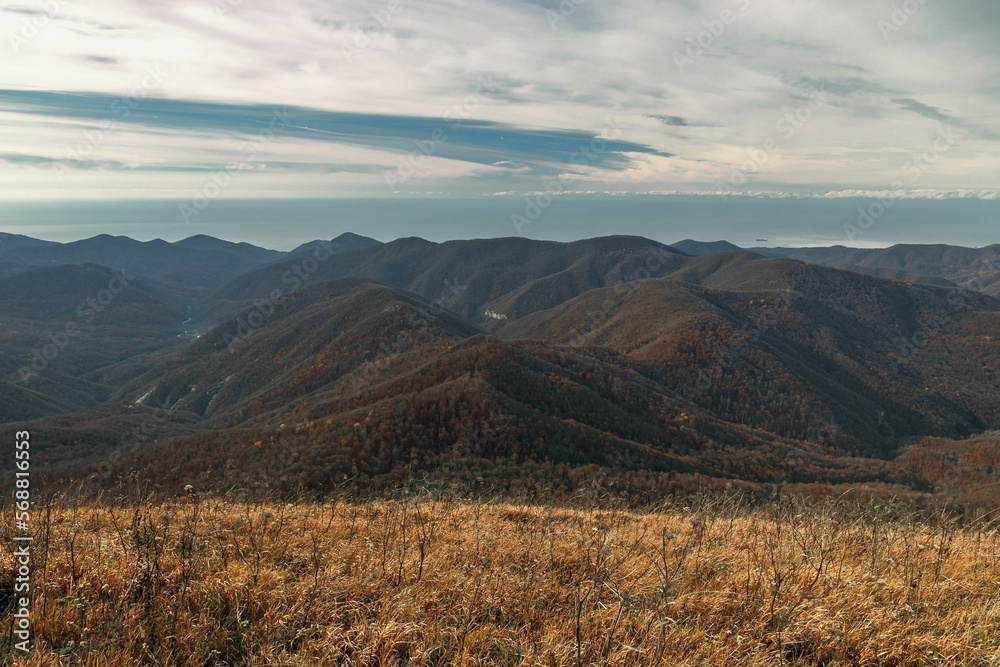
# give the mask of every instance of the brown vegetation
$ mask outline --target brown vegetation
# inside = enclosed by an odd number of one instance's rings
[[[918,515],[883,502],[806,505],[784,501],[747,509],[730,497],[640,511],[417,499],[365,503],[338,501],[266,504],[194,495],[174,500],[125,503],[59,501],[35,511],[33,559],[34,654],[22,664],[156,665],[597,665],[861,665],[992,664],[1000,645],[996,582],[1000,579],[1000,536],[989,515],[960,523],[942,513]],[[1,655],[8,665],[13,565],[10,535],[2,535],[5,555],[0,565]],[[3,509],[3,526],[11,525],[10,509]]]

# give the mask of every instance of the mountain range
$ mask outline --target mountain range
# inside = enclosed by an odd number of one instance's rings
[[[753,252],[770,257],[783,257],[900,280],[931,282],[940,285],[954,285],[977,289],[987,288],[1000,282],[1000,243],[975,249],[941,244],[932,245],[898,244],[887,248],[869,249],[848,248],[843,246],[792,248],[751,248]],[[686,240],[672,246],[694,255],[714,254],[736,250],[735,246],[726,242],[701,242]]]
[[[386,243],[346,233],[284,253],[203,236],[172,243],[105,236],[63,244],[4,234],[0,240],[0,420],[45,443],[35,465],[55,482],[101,486],[138,478],[167,489],[248,487],[328,489],[344,484],[375,490],[406,483],[455,484],[522,493],[568,493],[589,484],[645,499],[710,484],[736,484],[761,494],[767,485],[797,485],[812,492],[841,485],[876,485],[887,493],[932,494],[941,468],[926,465],[928,442],[966,442],[1000,428],[1000,357],[993,339],[999,323],[997,246],[975,249],[940,246],[898,246],[877,250],[838,248],[738,248],[726,242],[683,241],[670,246],[639,237],[613,236],[563,243],[515,238],[436,242],[409,237]],[[993,496],[979,488],[976,502]]]

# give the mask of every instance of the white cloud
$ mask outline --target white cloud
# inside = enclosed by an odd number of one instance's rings
[[[929,149],[940,126],[950,124],[961,138],[919,178],[922,189],[991,189],[1000,153],[1000,75],[995,47],[997,9],[985,1],[953,6],[928,1],[887,34],[884,21],[893,21],[893,4],[858,0],[725,0],[585,2],[552,25],[545,8],[559,3],[375,0],[350,4],[312,1],[215,0],[158,4],[132,0],[104,2],[78,0],[46,18],[0,8],[0,35],[32,35],[0,62],[0,74],[7,89],[127,94],[142,81],[147,66],[160,66],[170,74],[151,94],[170,99],[313,107],[326,110],[439,118],[474,95],[479,77],[490,74],[497,89],[475,97],[469,117],[524,127],[601,133],[610,116],[618,117],[623,138],[679,157],[636,155],[625,169],[586,169],[577,177],[606,184],[607,188],[708,190],[744,167],[750,154],[776,139],[767,161],[747,175],[746,189],[882,189],[898,178],[908,160]],[[252,185],[273,192],[347,193],[370,184],[372,193],[383,193],[371,165],[395,165],[400,155],[389,150],[278,138],[269,146],[267,159],[365,167],[356,173],[257,175]],[[94,157],[139,166],[184,166],[226,155],[233,138],[192,131],[145,131],[116,126]],[[434,159],[426,187],[439,190],[450,185],[468,192],[504,189],[533,190],[539,178],[525,169],[491,169],[480,164]],[[1,116],[6,152],[55,157],[83,131],[80,121],[26,120]],[[114,177],[130,193],[160,183],[163,192],[183,191],[193,175],[111,170],[77,175],[58,186],[72,193],[101,184],[101,192],[114,191]],[[0,164],[5,196],[25,196],[31,188],[53,191],[42,166]],[[814,90],[825,90],[830,99],[787,137],[777,124],[803,107]],[[680,119],[672,125],[655,120],[656,115]],[[691,59],[679,72],[675,55]],[[43,23],[33,34],[24,21]]]

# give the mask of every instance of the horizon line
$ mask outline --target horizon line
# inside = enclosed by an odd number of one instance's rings
[[[843,248],[847,250],[872,250],[887,249],[898,246],[928,247],[933,246],[941,246],[974,250],[1000,245],[1000,241],[995,243],[978,246],[966,246],[943,243],[883,243],[873,242],[867,245],[859,245],[851,246],[840,243],[834,243],[827,245],[773,245],[741,246],[724,239],[702,240],[688,237],[668,243],[637,234],[614,234],[585,237],[569,241],[564,241],[553,239],[531,238],[516,235],[506,236],[455,238],[442,241],[435,241],[415,235],[398,237],[386,241],[352,231],[345,231],[330,239],[316,238],[303,241],[290,250],[280,250],[259,245],[247,241],[230,239],[203,233],[195,234],[173,241],[157,237],[144,240],[121,234],[116,235],[104,232],[90,236],[78,238],[71,241],[58,241],[0,230],[0,253],[2,253],[4,237],[20,237],[58,245],[67,245],[104,237],[129,240],[138,243],[162,242],[172,245],[200,237],[235,244],[244,244],[269,251],[289,254],[301,246],[321,241],[332,242],[346,235],[375,241],[382,245],[386,245],[408,239],[415,239],[436,245],[453,242],[505,240],[510,239],[565,245],[592,240],[621,237],[642,239],[670,247],[687,242],[707,244],[727,243],[734,246],[734,250],[724,252],[789,249],[822,249]]]

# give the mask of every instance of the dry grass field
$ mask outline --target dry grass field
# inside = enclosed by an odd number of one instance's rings
[[[263,504],[193,496],[177,500],[125,504],[63,501],[35,509],[33,553],[33,654],[12,654],[9,634],[14,573],[13,542],[4,528],[0,578],[2,664],[75,665],[1000,665],[1000,534],[987,517],[961,525],[943,514],[918,516],[880,503],[803,505],[788,502],[747,510],[725,500],[639,512],[616,509],[569,509],[501,503],[426,501]],[[10,507],[3,509],[3,526],[12,525]]]

